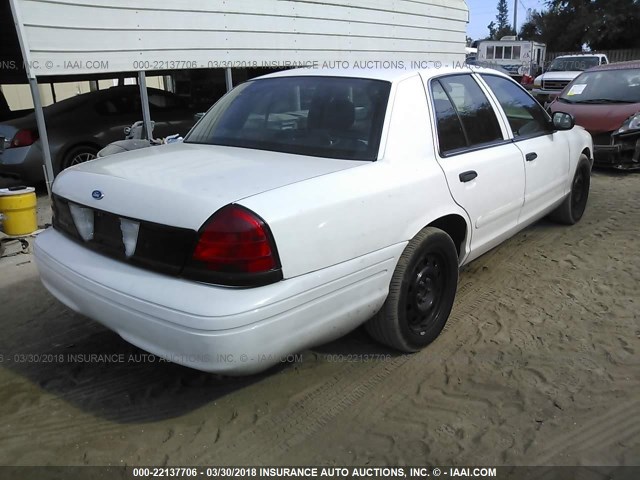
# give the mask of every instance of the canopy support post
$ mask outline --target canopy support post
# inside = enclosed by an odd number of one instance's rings
[[[29,78],[29,83],[34,106],[34,110],[39,136],[44,157],[44,167],[45,179],[48,195],[51,200],[52,193],[52,184],[54,179],[54,175],[50,150],[42,104],[37,79],[35,78]]]
[[[152,141],[152,134],[153,130],[151,124],[151,118],[149,105],[147,88],[146,81],[146,75],[144,71],[138,71],[138,82],[140,91],[141,105],[142,103],[143,123],[144,127],[142,137]]]
[[[233,89],[233,84],[232,69],[230,68],[226,68],[225,71],[225,76],[227,92]]]

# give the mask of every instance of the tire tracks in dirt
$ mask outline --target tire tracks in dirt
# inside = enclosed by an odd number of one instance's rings
[[[553,461],[567,452],[574,454],[581,451],[588,452],[597,448],[602,449],[633,438],[637,438],[640,434],[640,418],[637,414],[640,410],[640,399],[633,399],[617,406],[602,416],[598,416],[572,431],[557,436],[546,443],[542,450],[536,452],[535,463],[541,465],[551,465],[557,463]]]
[[[510,240],[511,248],[498,247],[470,265],[473,275],[462,274],[454,309],[441,337],[430,347],[418,353],[375,367],[348,368],[338,373],[345,378],[330,392],[323,386],[276,416],[263,423],[246,436],[254,438],[250,443],[269,446],[263,450],[248,457],[243,447],[244,441],[233,443],[231,447],[238,454],[237,458],[251,458],[254,464],[272,463],[284,458],[285,454],[336,419],[347,410],[356,410],[356,417],[373,424],[383,419],[385,413],[397,406],[405,398],[395,394],[406,387],[405,377],[419,376],[424,378],[441,373],[442,367],[461,347],[477,335],[477,329],[460,327],[460,323],[471,318],[481,317],[500,300],[500,290],[509,288],[509,275],[521,273],[520,262],[514,260],[532,251],[539,252],[554,248],[556,242],[562,241],[567,227],[544,224],[535,227],[530,227]],[[637,433],[637,425],[631,422],[621,430],[617,417],[607,417],[603,422],[597,423],[583,434],[574,432],[575,443],[584,442],[590,434],[597,433],[603,435],[602,441],[620,441]],[[620,225],[617,212],[602,221],[583,227],[590,238],[600,238]],[[370,394],[375,386],[375,396],[386,399],[383,403],[375,402],[358,402]],[[562,450],[563,441],[550,450],[556,453]],[[430,358],[437,350],[438,362],[429,362]],[[213,458],[228,458],[226,450]],[[615,422],[611,428],[607,430],[606,423]],[[456,402],[474,399],[461,397]],[[567,444],[564,449],[571,448],[573,444]],[[455,333],[455,339],[446,337]],[[604,429],[597,429],[599,425],[604,425]]]
[[[404,385],[403,377],[416,370],[425,375],[425,360],[430,356],[430,347],[415,354],[397,356],[388,361],[354,364],[348,364],[336,373],[335,377],[325,382],[284,410],[260,422],[256,426],[227,445],[219,445],[214,455],[199,459],[208,463],[224,462],[231,463],[235,460],[249,461],[253,464],[266,464],[284,456],[290,449],[303,442],[364,397],[376,387],[376,395],[392,397]],[[528,241],[520,241],[515,248],[500,256],[499,247],[489,254],[485,263],[492,263],[491,271],[483,276],[482,285],[478,288],[475,281],[467,279],[460,282],[453,311],[441,335],[447,336],[456,324],[497,299],[498,295],[491,285],[499,273],[499,266],[522,254],[529,246]],[[439,345],[438,353],[440,358],[447,358],[455,353],[463,341],[460,336]],[[542,238],[558,234],[552,230],[542,234]],[[247,445],[262,445],[258,452],[252,447],[247,451]],[[472,336],[471,328],[464,338]],[[431,368],[441,368],[438,364]],[[402,375],[396,374],[402,370]],[[511,239],[516,242],[520,239]]]

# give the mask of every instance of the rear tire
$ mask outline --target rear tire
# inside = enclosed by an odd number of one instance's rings
[[[571,190],[568,196],[558,208],[548,216],[555,222],[567,225],[573,225],[581,219],[585,211],[588,199],[590,187],[591,171],[590,162],[586,155],[582,154],[579,161],[571,186]]]
[[[455,298],[458,276],[458,257],[455,245],[451,237],[441,230],[434,227],[426,227],[410,242],[401,256],[392,278],[388,296],[380,312],[366,323],[365,327],[369,334],[379,342],[404,352],[415,352],[432,342],[439,334],[447,321]]]

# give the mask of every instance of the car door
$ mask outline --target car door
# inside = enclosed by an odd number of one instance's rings
[[[487,85],[501,106],[510,128],[514,143],[524,155],[526,180],[524,204],[520,216],[519,223],[528,223],[544,214],[566,195],[570,168],[569,145],[566,136],[554,132],[550,118],[541,106],[530,95],[514,82],[509,79],[491,74],[480,74],[481,78]]]
[[[468,214],[472,223],[470,260],[489,250],[511,234],[516,227],[524,199],[525,183],[524,162],[521,152],[507,137],[507,129],[504,119],[500,120],[495,110],[496,105],[492,103],[481,86],[471,74],[455,74],[433,78],[429,83],[429,93],[435,116],[434,135],[437,140],[436,157],[446,176],[449,188],[454,199]]]

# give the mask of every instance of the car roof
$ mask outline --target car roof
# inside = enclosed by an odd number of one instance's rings
[[[419,73],[427,80],[434,77],[446,74],[473,73],[471,72],[497,74],[509,78],[509,76],[494,69],[481,67],[470,67],[459,61],[459,64],[423,69],[357,69],[303,68],[286,70],[258,77],[258,79],[277,78],[305,76],[347,77],[387,81],[394,83],[413,76]]]
[[[86,107],[101,101],[123,94],[139,96],[139,87],[136,85],[124,85],[120,86],[115,86],[104,89],[84,93],[73,96],[44,107],[44,111],[49,115],[57,115],[63,112],[73,111],[74,109]],[[153,88],[147,87],[148,93],[160,92],[165,94],[174,95],[169,92]]]
[[[106,97],[113,95],[119,95],[125,93],[134,93],[139,95],[140,90],[138,85],[120,85],[116,86],[112,86],[104,89],[97,90],[75,96],[88,95],[84,98],[90,98],[87,96],[92,95],[95,97],[105,96]],[[147,87],[148,92],[160,92],[171,93],[166,91],[151,87]]]
[[[640,69],[640,60],[635,60],[631,61],[615,63],[612,63],[593,67],[587,70],[588,72],[593,71],[609,70],[613,70]]]

